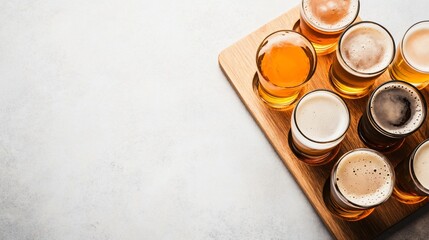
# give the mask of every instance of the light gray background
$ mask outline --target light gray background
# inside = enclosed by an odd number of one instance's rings
[[[217,56],[220,51],[295,5],[300,1],[272,0],[180,0],[149,1],[145,0],[0,0],[0,239],[330,239],[330,235],[218,67]],[[429,3],[425,0],[412,1],[388,0],[379,1],[361,0],[361,18],[378,21],[389,29],[397,41],[411,23],[428,18]],[[421,238],[428,233],[429,213],[425,210],[390,233],[394,239]]]

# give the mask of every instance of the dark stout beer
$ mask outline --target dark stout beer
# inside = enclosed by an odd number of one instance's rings
[[[358,132],[361,139],[368,147],[381,151],[393,151],[401,145],[405,137],[416,131],[423,123],[426,117],[426,102],[420,91],[410,84],[402,81],[389,81],[376,88],[369,99],[366,110],[360,120],[358,128]]]

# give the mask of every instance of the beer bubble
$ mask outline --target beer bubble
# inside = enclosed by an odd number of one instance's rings
[[[344,197],[355,204],[362,206],[370,206],[379,204],[389,197],[392,189],[393,189],[392,180],[389,173],[393,171],[390,166],[386,164],[386,159],[383,157],[371,151],[359,150],[357,151],[351,152],[344,156],[338,164],[336,171],[336,179],[341,179],[341,181],[336,181],[339,190]],[[381,175],[381,171],[387,171],[388,177]],[[359,168],[363,171],[358,171]]]

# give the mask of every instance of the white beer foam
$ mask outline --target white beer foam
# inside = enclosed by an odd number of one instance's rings
[[[359,9],[359,0],[303,0],[302,5],[305,14],[308,20],[313,26],[318,27],[324,29],[333,30],[342,29],[344,28],[354,21],[355,18]],[[326,21],[325,18],[332,16],[333,13],[344,15],[344,16],[333,23]]]
[[[419,147],[419,148],[416,152],[414,157],[413,164],[413,169],[416,177],[419,183],[425,188],[429,190],[429,140]]]
[[[343,58],[347,65],[358,72],[371,74],[381,71],[387,67],[393,58],[394,50],[395,47],[393,39],[387,31],[378,25],[371,23],[361,23],[356,25],[355,25],[345,32],[341,40],[341,48],[340,50]]]
[[[403,52],[404,56],[409,63],[414,67],[420,71],[429,72],[429,49],[428,45],[429,41],[429,22],[423,22],[412,27],[406,34],[404,38],[402,48],[403,46]]]
[[[259,57],[264,54],[271,51],[274,47],[293,46],[299,46],[303,48],[305,48],[310,45],[312,45],[307,41],[308,40],[298,33],[291,31],[285,32],[281,31],[276,33],[275,33],[270,36],[268,41],[262,47],[259,52]]]
[[[372,98],[371,103],[371,114],[374,120],[381,128],[390,133],[395,134],[407,134],[414,131],[418,127],[420,126],[425,116],[423,113],[423,101],[417,91],[399,81],[393,81],[395,82],[388,83],[377,89]],[[398,126],[391,124],[400,122],[407,110],[407,108],[410,108],[410,117],[405,123]],[[409,105],[403,101],[407,99]]]
[[[303,134],[309,138],[321,142],[326,142],[335,140],[341,137],[347,129],[349,125],[349,113],[347,107],[341,99],[341,98],[333,93],[326,91],[316,91],[306,95],[299,103],[295,110],[296,124]],[[305,139],[297,139],[301,142],[305,142]]]
[[[390,166],[385,160],[384,158],[371,151],[362,150],[349,153],[349,154],[343,157],[337,168],[335,178],[339,190],[348,201],[360,206],[368,207],[380,204],[390,197],[393,188],[394,180],[394,175]]]

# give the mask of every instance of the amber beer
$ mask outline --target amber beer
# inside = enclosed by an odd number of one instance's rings
[[[309,41],[303,36],[297,32],[286,30],[281,30],[271,34],[262,41],[257,51],[256,60],[258,76],[258,92],[263,101],[274,108],[282,108],[287,107],[293,103],[298,97],[302,89],[312,76],[316,68],[317,60],[315,50]]]
[[[408,204],[415,204],[421,202],[425,200],[429,194],[429,138],[415,148],[410,157],[398,164],[395,169],[397,179],[394,190],[393,195],[396,199],[403,203]]]
[[[415,24],[408,29],[399,45],[395,59],[389,68],[389,71],[392,78],[406,81],[414,85],[419,89],[422,89],[429,84],[429,21],[423,21]]]
[[[326,206],[332,213],[341,218],[348,221],[355,221],[363,219],[373,212],[374,208],[387,200],[391,195],[393,190],[395,179],[395,173],[393,168],[389,161],[385,156],[378,152],[370,149],[361,148],[348,152],[342,156],[334,166],[329,181],[329,191],[324,191],[324,198]]]
[[[332,84],[339,94],[347,98],[360,98],[368,94],[376,79],[386,70],[393,59],[395,54],[395,46],[393,38],[385,28],[376,23],[368,21],[363,21],[352,25],[346,29],[340,38],[337,52],[329,73],[329,76]]]
[[[312,42],[316,50],[317,54],[321,55],[328,54],[335,51],[338,39],[343,31],[351,24],[354,22],[358,15],[359,9],[359,0],[303,0],[300,9],[300,32]]]
[[[425,99],[418,89],[406,82],[400,81],[390,81],[381,85],[374,90],[369,99],[364,113],[359,122],[358,131],[360,139],[369,147],[378,151],[387,152],[393,151],[401,146],[405,138],[418,130],[425,120],[427,111]]]

